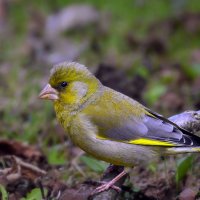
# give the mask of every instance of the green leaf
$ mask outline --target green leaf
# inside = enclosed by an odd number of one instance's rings
[[[30,193],[29,192],[26,198],[22,198],[21,200],[37,200],[42,199],[42,197],[41,190],[38,188],[33,189]],[[45,191],[46,193],[46,190]]]
[[[200,65],[198,62],[197,64],[193,64],[189,66],[187,65],[183,65],[182,67],[185,73],[189,78],[193,79],[197,78],[200,74]]]
[[[1,196],[0,200],[2,197],[2,200],[8,200],[8,194],[4,186],[0,184],[0,190],[1,195],[0,198]]]
[[[54,146],[50,148],[48,152],[48,161],[50,164],[57,165],[61,165],[65,163],[66,163],[66,158],[65,151],[64,151],[57,146]]]
[[[148,90],[146,92],[144,96],[144,97],[147,101],[149,104],[153,105],[160,97],[162,95],[165,93],[167,88],[166,87],[166,86],[159,83],[154,83],[154,84],[150,86]]]
[[[146,79],[149,77],[149,72],[147,68],[143,66],[139,66],[141,67],[137,67],[134,74],[137,74]]]
[[[193,155],[189,155],[189,156],[184,157],[178,160],[177,163],[176,176],[175,174],[176,179],[176,183],[179,183],[185,176],[190,168],[191,168],[193,161],[194,156]]]
[[[96,172],[101,172],[105,171],[105,170],[108,166],[109,165],[105,163],[105,162],[97,160],[97,159],[87,156],[83,156],[79,159],[92,170]]]

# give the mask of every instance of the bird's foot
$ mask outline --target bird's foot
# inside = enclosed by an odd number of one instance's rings
[[[91,195],[97,194],[104,191],[109,190],[107,189],[112,188],[114,189],[118,192],[122,191],[120,190],[122,189],[118,187],[114,184],[125,175],[128,173],[124,170],[114,178],[108,182],[100,182],[102,185],[98,187],[93,191]]]
[[[100,183],[102,184],[102,185],[96,188],[92,193],[92,195],[94,195],[102,192],[107,190],[111,188],[117,191],[117,192],[121,192],[121,188],[117,187],[119,186],[113,185],[115,184],[112,180],[108,182],[101,181]]]

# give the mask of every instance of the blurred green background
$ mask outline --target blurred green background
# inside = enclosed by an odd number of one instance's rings
[[[68,164],[74,156],[78,158],[78,167],[89,173],[91,177],[95,176],[93,171],[102,172],[106,165],[88,157],[81,157],[81,162],[78,157],[77,149],[73,147],[56,121],[52,103],[39,100],[37,96],[42,88],[48,80],[49,72],[53,64],[67,60],[72,60],[84,64],[106,85],[124,93],[136,99],[155,111],[167,117],[186,110],[198,110],[200,105],[200,0],[127,0],[123,1],[117,0],[101,0],[97,1],[93,0],[78,1],[72,0],[36,0],[32,1],[22,0],[0,0],[0,130],[1,138],[19,140],[38,146],[45,154],[50,164]],[[150,165],[150,169],[154,171],[155,166]]]

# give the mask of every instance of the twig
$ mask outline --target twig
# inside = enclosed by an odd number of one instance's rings
[[[46,174],[46,171],[43,170],[39,168],[38,167],[31,164],[23,161],[19,158],[15,156],[5,156],[4,159],[10,159],[12,162],[12,167],[7,168],[2,170],[0,170],[0,176],[1,174],[5,176],[9,182],[14,181],[18,179],[22,176],[22,173],[25,169],[33,173],[41,176]]]
[[[43,170],[39,168],[38,167],[23,161],[19,158],[15,156],[14,157],[14,158],[17,164],[21,166],[23,168],[25,168],[35,172],[36,173],[40,175],[46,175],[46,171]]]

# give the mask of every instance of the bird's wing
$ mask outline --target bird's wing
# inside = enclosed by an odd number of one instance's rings
[[[121,124],[115,126],[107,129],[100,133],[99,138],[106,139],[108,138],[114,140],[132,144],[146,145],[169,146],[200,146],[200,138],[181,128],[177,125],[165,118],[158,114],[146,109],[145,115],[141,118],[132,117]]]

